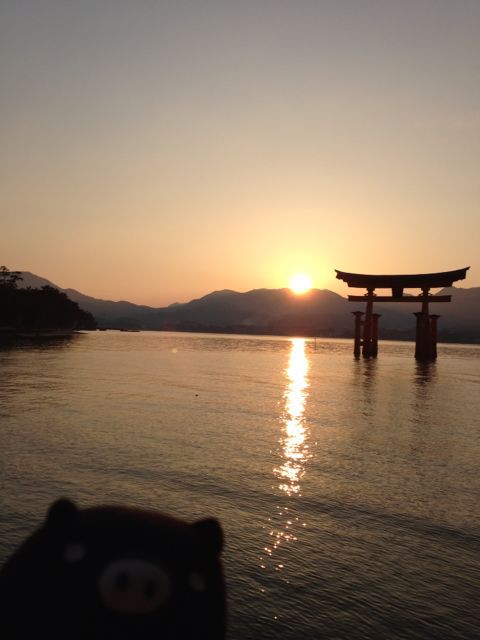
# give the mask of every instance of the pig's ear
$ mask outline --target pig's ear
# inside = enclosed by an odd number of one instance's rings
[[[220,524],[215,518],[210,518],[198,521],[190,525],[195,542],[199,549],[199,550],[212,556],[219,556],[223,548],[224,540],[223,532]]]
[[[51,526],[64,525],[72,522],[78,512],[77,508],[73,502],[65,498],[61,498],[53,503],[50,507],[47,513],[46,522],[47,526]]]

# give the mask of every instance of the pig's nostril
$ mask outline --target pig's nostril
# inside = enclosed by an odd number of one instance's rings
[[[119,591],[125,591],[128,589],[130,582],[129,576],[124,572],[120,573],[119,573],[115,579],[115,588]]]
[[[153,598],[157,590],[157,585],[154,581],[150,580],[146,583],[146,584],[144,588],[144,593],[145,597],[150,599]]]

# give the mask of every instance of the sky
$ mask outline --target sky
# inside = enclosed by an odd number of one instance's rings
[[[26,270],[95,297],[159,306],[189,300],[220,289],[284,288],[294,273],[307,272],[315,286],[347,294],[346,285],[335,279],[334,269],[364,273],[423,273],[472,266],[462,286],[480,286],[480,1],[474,0],[47,0],[0,0],[0,263],[16,270]]]

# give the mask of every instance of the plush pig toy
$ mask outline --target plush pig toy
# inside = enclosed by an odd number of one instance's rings
[[[71,501],[62,499],[52,505],[42,526],[27,539],[6,563],[0,573],[0,606],[2,622],[2,637],[9,640],[31,640],[36,637],[52,640],[153,640],[222,639],[225,635],[225,589],[220,555],[223,544],[222,529],[215,519],[201,520],[192,524],[156,512],[118,506],[101,506],[79,510]]]

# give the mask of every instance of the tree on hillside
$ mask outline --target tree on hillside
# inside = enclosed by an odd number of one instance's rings
[[[89,313],[83,310],[65,294],[50,286],[45,286],[41,289],[25,288],[19,289],[16,284],[21,277],[18,272],[11,272],[5,267],[0,267],[0,326],[9,331],[13,330],[34,331],[85,329],[95,329],[97,324],[93,316]]]
[[[0,287],[12,289],[16,289],[18,281],[23,279],[20,272],[16,271],[11,271],[3,264],[0,268]]]

